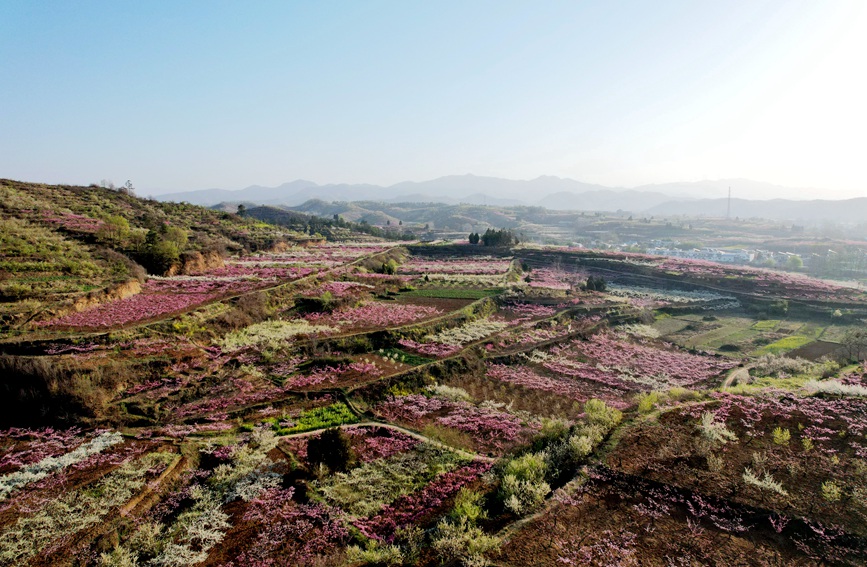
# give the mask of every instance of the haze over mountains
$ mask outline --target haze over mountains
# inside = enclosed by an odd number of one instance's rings
[[[420,182],[407,181],[388,186],[365,184],[319,184],[306,180],[296,180],[276,187],[252,186],[238,190],[212,189],[157,195],[158,199],[210,206],[222,203],[251,203],[295,207],[313,198],[328,201],[358,201],[407,202],[509,206],[540,206],[554,210],[627,211],[633,213],[664,215],[726,216],[728,208],[727,189],[732,188],[731,216],[810,221],[831,220],[846,222],[862,222],[867,216],[867,198],[840,200],[823,199],[804,200],[822,194],[819,190],[786,187],[743,179],[727,179],[645,185],[633,188],[620,188],[586,183],[566,178],[543,176],[530,180],[514,180],[462,174]]]

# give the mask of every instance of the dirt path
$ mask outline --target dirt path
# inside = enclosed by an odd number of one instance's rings
[[[722,384],[722,388],[727,388],[732,386],[733,384],[748,381],[750,377],[749,372],[753,365],[748,365],[741,367],[737,367],[731,370],[725,379]]]

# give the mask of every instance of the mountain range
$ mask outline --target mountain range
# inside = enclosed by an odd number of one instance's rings
[[[729,179],[647,185],[631,188],[610,187],[551,176],[544,176],[529,180],[514,180],[471,175],[460,175],[419,182],[407,181],[388,186],[365,184],[319,184],[306,180],[296,180],[273,188],[255,185],[239,190],[211,189],[158,195],[156,199],[210,206],[226,203],[297,206],[311,199],[327,201],[372,201],[487,205],[496,206],[539,206],[554,210],[623,211],[641,214],[707,216],[726,216],[729,207],[728,190],[732,191],[730,216],[767,218],[812,222],[831,220],[847,222],[862,222],[867,216],[867,198],[840,200],[823,199],[802,200],[822,193],[818,190],[786,187],[743,179]],[[771,198],[780,195],[789,195],[787,199]]]

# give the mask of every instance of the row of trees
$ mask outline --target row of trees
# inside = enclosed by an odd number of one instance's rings
[[[468,238],[470,244],[478,245],[480,242],[485,246],[510,246],[519,243],[517,237],[513,234],[511,230],[505,229],[495,230],[488,227],[484,234],[474,233],[470,233]]]

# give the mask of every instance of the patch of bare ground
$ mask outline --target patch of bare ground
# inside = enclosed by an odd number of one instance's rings
[[[867,465],[852,452],[857,439],[847,435],[845,426],[833,416],[819,426],[794,412],[788,414],[761,412],[761,403],[741,408],[730,408],[725,423],[738,439],[724,443],[707,443],[698,428],[701,413],[718,409],[716,402],[688,410],[679,409],[663,413],[657,421],[648,420],[630,427],[607,458],[606,464],[615,470],[654,481],[729,500],[734,503],[770,510],[789,517],[800,517],[826,525],[838,526],[847,533],[863,538],[867,535],[867,504],[862,497],[867,478]],[[746,482],[744,474],[749,471],[765,484]]]
[[[840,352],[842,348],[840,344],[831,342],[817,340],[787,353],[786,356],[793,358],[802,358],[814,361],[826,356],[831,357]]]
[[[539,567],[563,564],[579,566],[720,566],[819,566],[827,563],[802,553],[791,541],[789,531],[777,532],[768,517],[747,509],[726,507],[724,503],[630,478],[602,472],[570,496],[555,495],[556,503],[511,536],[494,560],[497,565],[515,567]]]

